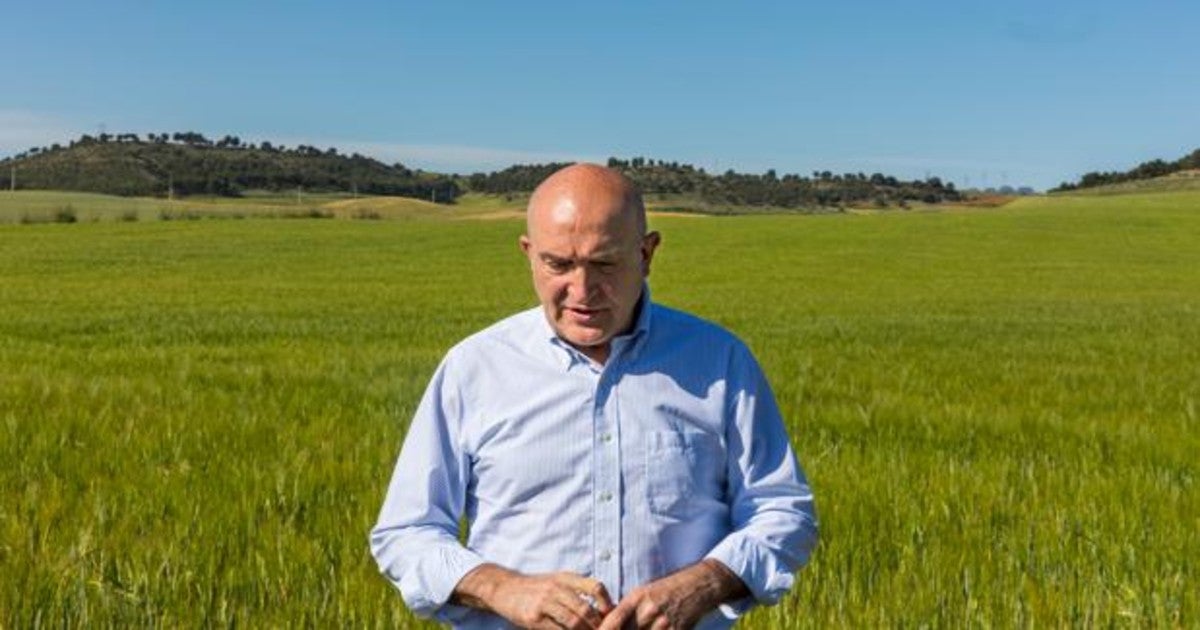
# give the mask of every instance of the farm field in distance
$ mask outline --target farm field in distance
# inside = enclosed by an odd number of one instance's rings
[[[20,190],[15,192],[0,190],[0,224],[127,222],[164,220],[308,218],[364,219],[368,220],[430,218],[487,218],[507,216],[520,211],[521,201],[507,201],[500,196],[465,195],[454,205],[444,205],[406,197],[359,197],[346,193],[253,193],[240,197],[187,197],[170,200],[164,198],[132,197],[65,191]]]
[[[1000,208],[821,216],[651,217],[664,238],[650,281],[655,299],[724,324],[749,343],[768,374],[816,496],[822,541],[794,590],[779,606],[755,610],[739,628],[922,626],[1193,626],[1200,622],[1200,244],[1200,189],[1150,194],[1026,198]],[[409,418],[438,360],[460,338],[536,301],[515,241],[524,226],[507,204],[484,199],[464,203],[450,215],[495,218],[487,221],[446,221],[425,202],[313,199],[336,216],[409,220],[355,221],[261,218],[289,205],[287,198],[246,200],[264,207],[240,220],[160,221],[164,202],[56,193],[0,193],[0,627],[151,625],[422,627],[376,570],[366,543]],[[49,220],[69,202],[78,222],[20,224],[23,213]]]

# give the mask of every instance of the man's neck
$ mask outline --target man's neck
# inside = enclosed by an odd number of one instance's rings
[[[578,351],[596,363],[602,366],[605,365],[611,349],[611,341],[606,343],[594,346],[576,347]]]

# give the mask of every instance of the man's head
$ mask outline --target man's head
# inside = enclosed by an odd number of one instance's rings
[[[547,318],[559,336],[598,362],[607,360],[610,339],[628,330],[632,323],[633,313],[660,237],[656,232],[647,233],[645,211],[640,194],[629,180],[615,171],[593,164],[576,164],[557,171],[539,185],[531,197],[527,212],[527,233],[520,238],[520,246],[530,260],[534,286]]]

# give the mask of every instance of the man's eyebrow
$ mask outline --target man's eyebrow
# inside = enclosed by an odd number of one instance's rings
[[[617,258],[616,252],[600,252],[588,257],[580,262],[587,264],[592,264],[607,265],[615,263]],[[574,258],[568,257],[562,257],[547,253],[543,253],[538,256],[542,261],[551,264],[573,264],[577,262]]]
[[[626,253],[624,245],[619,244],[613,244],[597,250],[587,257],[587,262],[612,262],[622,257]]]
[[[610,247],[596,252],[595,252],[588,258],[591,260],[606,258],[613,258],[621,255],[621,248],[617,247]]]

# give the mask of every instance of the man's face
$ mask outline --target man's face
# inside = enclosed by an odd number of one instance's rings
[[[633,313],[659,237],[655,232],[643,236],[635,214],[604,206],[604,201],[578,203],[570,199],[564,199],[532,216],[528,235],[521,237],[521,246],[530,260],[534,287],[548,319],[559,336],[595,360],[605,361],[610,340],[630,328]]]

